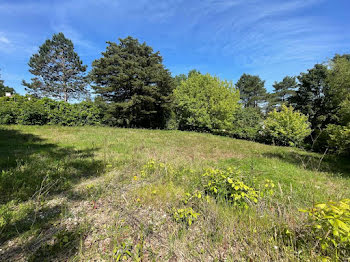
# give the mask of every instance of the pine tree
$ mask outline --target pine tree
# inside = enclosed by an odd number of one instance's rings
[[[240,93],[241,100],[245,107],[252,107],[256,108],[258,107],[260,103],[264,102],[266,97],[266,90],[264,87],[265,81],[261,80],[259,76],[255,76],[247,74],[243,74],[240,78],[236,84],[237,88],[239,89]]]
[[[52,39],[46,40],[44,44],[39,47],[39,52],[33,55],[32,56],[28,64],[30,68],[29,72],[35,76],[30,83],[23,81],[23,85],[27,87],[26,90],[35,95],[41,97],[51,97],[61,99],[67,101],[70,99],[78,99],[82,95],[86,94],[87,92],[86,88],[87,84],[85,73],[87,66],[83,65],[78,55],[74,50],[74,47],[72,41],[66,38],[63,33],[53,34]]]
[[[154,52],[152,48],[145,43],[141,44],[138,40],[130,37],[123,39],[119,39],[119,44],[112,42],[107,42],[108,45],[101,58],[94,61],[92,70],[90,76],[93,83],[93,89],[107,102],[113,107],[112,111],[118,125],[152,128],[164,127],[167,118],[170,112],[171,96],[174,84],[173,79],[168,71],[162,63],[162,58],[158,52]]]
[[[270,94],[269,104],[269,108],[273,108],[280,107],[284,105],[288,104],[288,99],[294,95],[295,95],[295,90],[298,86],[295,77],[285,76],[281,82],[274,82],[273,87],[274,89],[272,94]]]
[[[309,69],[307,73],[301,73],[298,77],[299,82],[298,89],[293,97],[290,98],[290,100],[295,109],[299,111],[308,116],[312,126],[312,129],[316,130],[324,128],[327,124],[332,122],[332,118],[334,114],[331,101],[330,102],[329,88],[329,84],[327,80],[328,72],[327,65],[317,64],[311,69]]]

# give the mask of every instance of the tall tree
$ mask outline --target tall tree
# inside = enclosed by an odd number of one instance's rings
[[[295,95],[295,90],[298,86],[295,77],[285,76],[281,82],[274,82],[273,87],[274,88],[273,92],[270,96],[269,103],[271,108],[272,107],[280,107],[287,104],[288,100],[291,96]]]
[[[328,72],[327,66],[322,64],[317,64],[311,69],[309,69],[307,73],[301,73],[298,77],[299,82],[298,89],[295,94],[290,100],[295,109],[298,110],[309,117],[313,130],[323,128],[329,123],[332,122],[333,112],[332,103],[330,103],[329,89],[329,85],[327,80]]]
[[[16,91],[12,88],[4,85],[4,80],[0,79],[0,97],[5,96],[6,92],[11,92],[9,93],[14,94],[15,92]],[[1,78],[1,74],[0,76]]]
[[[186,80],[190,77],[196,74],[201,74],[200,71],[196,70],[197,69],[193,69],[189,71],[187,75],[185,74],[181,74],[177,75],[174,77],[175,87],[179,86],[181,83],[181,82]]]
[[[171,102],[171,96],[174,84],[173,80],[169,72],[162,63],[162,58],[158,52],[154,52],[152,48],[145,43],[139,43],[139,41],[129,36],[124,39],[119,39],[119,44],[112,42],[107,42],[108,45],[101,58],[96,60],[92,63],[93,67],[90,75],[93,82],[93,90],[98,94],[113,107],[112,111],[119,125],[129,126],[158,128],[164,126],[170,110]]]
[[[243,74],[240,78],[236,84],[237,88],[239,89],[240,93],[241,100],[245,107],[258,107],[260,102],[261,103],[265,101],[266,96],[266,90],[264,87],[265,81],[261,80],[259,76],[256,76],[247,74]]]
[[[330,61],[334,61],[333,62],[338,59],[341,58],[343,58],[349,61],[350,61],[350,54],[345,54],[339,55],[341,54],[336,54],[332,60]]]
[[[184,81],[187,80],[188,76],[187,78],[187,75],[183,74],[178,74],[180,75],[176,75],[174,78],[175,87],[179,86],[183,80]]]
[[[350,98],[350,55],[337,55],[329,62],[330,68],[328,76],[328,80],[330,87],[330,93],[332,96],[334,106],[338,107],[343,102],[346,97]]]
[[[39,52],[33,55],[30,59],[28,64],[30,67],[29,72],[35,76],[30,83],[23,81],[23,85],[27,87],[26,90],[39,97],[44,96],[62,99],[67,102],[70,99],[78,99],[82,95],[86,94],[87,92],[86,88],[87,84],[85,72],[86,72],[87,66],[83,64],[78,55],[74,50],[74,47],[72,41],[66,38],[63,33],[53,34],[52,39],[46,40],[44,44],[39,47]]]

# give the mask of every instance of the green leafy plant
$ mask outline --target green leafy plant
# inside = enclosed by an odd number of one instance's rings
[[[262,197],[264,195],[270,195],[270,196],[274,195],[275,191],[275,185],[273,181],[268,179],[265,179],[263,187],[261,190]]]
[[[202,199],[202,193],[198,191],[193,192],[195,193],[189,194],[191,193],[186,193],[184,197],[180,200],[185,204],[188,204],[194,201],[194,200],[201,199]]]
[[[204,182],[204,188],[207,193],[214,196],[218,198],[224,199],[235,206],[242,206],[248,209],[248,204],[257,203],[259,198],[259,192],[253,188],[245,184],[240,178],[238,172],[235,172],[231,169],[223,170],[215,169],[209,169],[203,174]]]
[[[294,111],[293,107],[288,107],[283,104],[280,113],[275,109],[274,111],[269,113],[267,118],[264,123],[265,127],[265,132],[266,136],[270,137],[273,142],[282,145],[296,146],[300,145],[303,141],[311,132],[310,124],[307,116],[297,111]]]
[[[262,129],[263,119],[262,112],[261,114],[260,109],[251,107],[243,107],[238,109],[235,113],[235,118],[233,122],[233,126],[232,131],[228,133],[236,138],[240,138],[250,140],[258,140],[260,137],[260,133]]]
[[[193,222],[197,220],[197,219],[200,214],[194,211],[192,208],[188,207],[183,207],[185,208],[177,209],[173,209],[173,217],[176,222],[183,223],[189,226],[191,226]]]
[[[309,223],[308,225],[319,242],[322,249],[326,255],[334,254],[336,258],[342,260],[342,258],[350,257],[350,199],[343,199],[343,200],[336,202],[331,201],[327,203],[316,204],[313,208],[299,211],[308,213]]]

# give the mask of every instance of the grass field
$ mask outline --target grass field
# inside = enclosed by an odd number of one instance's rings
[[[0,166],[1,170],[0,185],[1,192],[0,201],[0,261],[120,261],[124,259],[134,261],[314,261],[320,260],[317,248],[308,243],[306,234],[301,227],[306,220],[306,215],[299,210],[330,200],[338,200],[350,197],[350,161],[302,151],[297,149],[271,146],[252,142],[207,134],[173,131],[125,129],[102,127],[0,126]],[[191,225],[177,221],[173,218],[174,210],[183,208],[183,197],[188,193],[201,191],[202,174],[209,168],[223,169],[230,168],[244,175],[245,179],[259,189],[263,187],[266,179],[272,180],[275,186],[273,193],[247,209],[237,208],[225,202],[203,197],[191,206],[200,214]],[[284,233],[293,232],[293,238]]]

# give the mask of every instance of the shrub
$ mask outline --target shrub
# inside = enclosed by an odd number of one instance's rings
[[[350,153],[350,124],[346,126],[336,125],[330,124],[332,125],[328,125],[326,131],[329,137],[328,139],[328,143],[330,147],[338,153],[341,154],[345,154],[349,155]]]
[[[308,121],[306,116],[299,112],[294,111],[293,107],[288,107],[282,104],[282,108],[280,112],[275,110],[269,113],[267,118],[264,123],[265,133],[273,142],[282,145],[296,146],[300,145],[303,141],[311,132],[310,124]]]
[[[20,99],[23,101],[17,101],[18,104],[20,109],[20,112],[17,118],[17,122],[18,124],[27,125],[42,125],[47,124],[48,120],[48,112],[45,105],[44,100],[36,99]]]
[[[337,260],[346,261],[342,259],[349,258],[350,254],[350,199],[345,199],[338,202],[331,201],[327,203],[317,204],[312,208],[305,210],[299,210],[308,213],[309,221],[308,225],[311,229],[313,234],[319,241],[321,249],[325,255],[332,255],[334,254]]]
[[[222,81],[216,77],[211,76],[208,74],[204,75],[200,74],[192,74],[186,81],[182,81],[180,85],[174,90],[174,98],[180,129],[210,131],[226,129],[232,129],[234,118],[234,113],[238,107],[239,93],[233,86],[232,82]]]
[[[61,102],[46,98],[40,99],[34,97],[17,95],[12,98],[8,98],[6,97],[0,98],[0,124],[12,124],[35,125],[43,125],[47,124],[54,125],[72,126],[95,125],[100,125],[104,116],[99,106],[91,101],[85,101],[80,103],[72,104],[65,102]]]
[[[258,203],[259,192],[253,188],[247,185],[238,177],[238,173],[230,169],[224,170],[213,169],[209,169],[202,175],[204,179],[204,188],[206,193],[212,195],[216,198],[225,200],[231,203],[235,206],[241,206],[248,209],[248,204]]]
[[[18,115],[20,114],[19,106],[18,105],[15,101],[14,98],[2,97],[0,97],[0,124],[16,124],[17,122]]]

